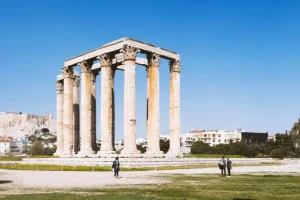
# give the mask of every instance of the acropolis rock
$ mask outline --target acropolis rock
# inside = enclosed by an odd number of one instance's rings
[[[26,136],[29,136],[35,133],[40,132],[41,132],[41,129],[48,129],[50,133],[52,133],[56,134],[56,122],[53,118],[53,114],[40,115],[28,114],[16,112],[1,112],[0,115],[0,137],[3,137],[22,138]]]

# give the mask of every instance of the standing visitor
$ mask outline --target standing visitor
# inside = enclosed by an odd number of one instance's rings
[[[219,167],[221,171],[221,176],[226,176],[226,161],[224,157],[225,156],[223,156],[220,161],[219,163]]]
[[[119,178],[120,163],[119,162],[118,158],[117,156],[113,162],[112,167],[114,171],[114,177]]]
[[[228,158],[227,159],[227,165],[228,177],[231,177],[232,161]]]

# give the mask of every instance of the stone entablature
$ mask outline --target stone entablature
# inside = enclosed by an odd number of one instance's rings
[[[141,53],[155,53],[159,55],[163,58],[170,60],[179,60],[180,55],[176,53],[159,47],[136,40],[128,38],[122,38],[122,39],[114,41],[110,43],[104,45],[100,48],[93,50],[78,56],[72,58],[65,61],[64,66],[66,67],[70,66],[74,66],[83,61],[90,60],[96,60],[97,56],[98,56],[105,53],[113,53],[118,54],[120,49],[123,49],[124,45],[127,46],[133,47],[140,50]]]

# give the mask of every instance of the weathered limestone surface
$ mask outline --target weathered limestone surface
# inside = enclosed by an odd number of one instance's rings
[[[136,64],[147,67],[147,140],[148,144],[147,151],[143,156],[148,157],[162,157],[163,155],[159,147],[160,123],[159,74],[159,66],[161,58],[169,60],[171,73],[170,80],[170,148],[168,156],[173,157],[181,156],[180,149],[180,67],[179,54],[162,48],[133,39],[126,38],[125,38],[108,43],[97,49],[78,56],[65,61],[65,68],[72,68],[78,64],[80,65],[82,73],[81,78],[82,82],[81,93],[80,127],[81,137],[80,151],[76,157],[87,156],[101,156],[109,157],[114,154],[115,123],[114,102],[114,74],[115,70],[120,70],[124,71],[124,145],[120,157],[140,157],[139,152],[136,147]],[[93,152],[97,151],[96,144],[96,76],[101,69],[101,120],[100,124],[101,144],[101,148],[97,155],[92,155]],[[147,55],[147,58],[136,58],[139,52]],[[92,65],[95,59],[100,59],[100,63]],[[64,99],[64,107],[67,107],[66,103]],[[74,94],[74,99],[78,97]]]
[[[73,155],[73,120],[72,116],[73,112],[73,84],[72,86],[73,78],[73,69],[71,68],[62,68],[62,70],[64,78],[64,95],[63,124],[64,147],[63,156],[70,157]]]
[[[56,82],[57,103],[57,124],[57,148],[55,154],[55,155],[59,156],[63,154],[63,150],[64,150],[63,146],[64,142],[63,131],[63,112],[64,92],[63,80]]]
[[[126,46],[131,46],[141,50],[144,52],[151,52],[156,53],[162,57],[165,58],[173,60],[179,60],[179,54],[176,53],[163,48],[157,47],[151,44],[146,43],[144,42],[129,38],[123,38],[106,44],[101,47],[96,49],[72,58],[65,61],[65,66],[74,66],[78,63],[87,60],[94,58],[104,53],[114,52],[119,50],[123,48],[124,44]]]
[[[95,152],[97,152],[96,137],[96,103],[96,78],[99,73],[98,70],[93,70],[91,74],[91,114],[92,120],[91,118],[92,126],[92,133],[91,140],[92,150]]]
[[[125,45],[122,51],[124,54],[124,60],[125,58],[124,65],[124,147],[121,153],[124,154],[136,154],[140,153],[136,148],[136,67],[135,63],[136,55],[139,51],[139,50],[131,46]]]
[[[114,132],[113,103],[113,95],[114,71],[112,68],[111,60],[109,56],[109,54],[103,54],[98,57],[100,59],[101,65],[101,120],[100,124],[101,128],[101,146],[100,150],[99,155],[104,156],[108,154],[114,153],[114,148],[113,144]]]
[[[82,156],[87,156],[94,153],[91,146],[92,136],[91,131],[92,131],[91,110],[91,70],[92,62],[84,61],[80,63],[79,64],[79,65],[81,69],[81,79],[82,83],[81,90],[81,95],[80,116],[80,124],[81,142],[80,151],[77,153]]]
[[[170,73],[171,71],[170,80],[170,148],[168,153],[170,157],[178,156],[182,156],[180,152],[180,70],[181,68],[180,61],[176,60],[177,61],[171,61],[170,64]]]
[[[149,61],[147,80],[147,97],[148,95],[147,102],[147,150],[146,154],[148,154],[154,156],[162,156],[163,152],[161,151],[160,150],[159,144],[160,130],[160,113],[159,90],[159,72],[160,56],[154,53],[153,53],[149,55],[148,56],[148,63]]]
[[[80,142],[79,140],[80,136],[80,119],[79,100],[79,92],[80,78],[79,76],[75,76],[73,80],[73,137],[74,135],[73,139],[74,149],[73,148],[74,153],[72,154],[77,154],[79,150],[79,146]]]

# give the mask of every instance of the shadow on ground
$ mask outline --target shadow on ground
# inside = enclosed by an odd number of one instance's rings
[[[256,199],[243,198],[234,198],[231,200],[254,200]]]
[[[0,180],[0,184],[5,184],[13,182],[14,181],[8,180]]]

